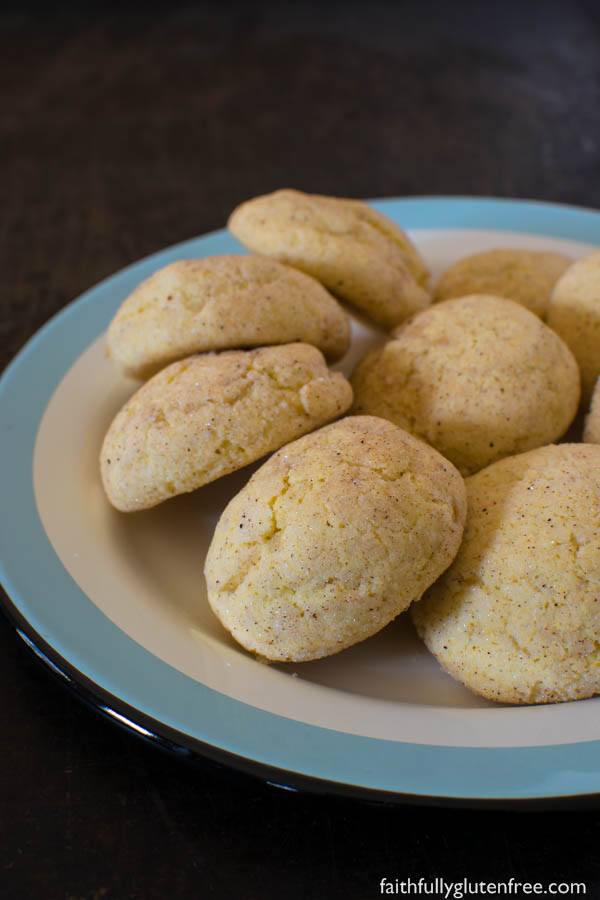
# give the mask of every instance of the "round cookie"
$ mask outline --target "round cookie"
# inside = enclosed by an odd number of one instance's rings
[[[524,307],[508,299],[477,295],[436,303],[397,329],[392,340],[368,353],[358,364],[351,378],[354,391],[353,413],[384,416],[429,443],[456,465],[463,475],[470,475],[498,459],[557,440],[566,430],[576,414],[579,398],[579,373],[573,356],[558,336]]]
[[[446,270],[437,282],[434,292],[434,302],[475,294],[484,294],[504,297],[518,302],[543,319],[546,313],[551,293],[556,282],[572,262],[572,258],[560,253],[519,249],[494,249],[471,255],[460,260]]]
[[[600,691],[600,446],[581,444],[564,444],[544,447],[496,463],[467,479],[468,511],[463,543],[453,564],[410,611],[418,632],[445,669],[475,692],[492,700],[521,704],[574,700],[589,697]]]
[[[177,261],[159,270],[137,287],[122,304],[108,327],[107,352],[126,374],[145,379],[167,364],[198,352],[236,348],[245,348],[302,341],[316,345],[330,360],[342,357],[349,345],[350,328],[347,313],[318,281],[295,269],[264,257],[232,254],[198,259]]]
[[[547,324],[556,331],[570,348],[580,367],[583,400],[588,402],[600,371],[600,250],[580,259],[571,265],[557,283],[552,294],[547,315]]]
[[[281,661],[305,661],[333,654],[376,633],[420,596],[454,558],[461,539],[466,509],[464,481],[454,467],[434,450],[387,421],[371,417],[348,417],[285,446],[262,466],[225,509],[216,528],[205,565],[209,601],[216,615],[239,643],[265,659]]]
[[[598,379],[593,390],[589,410],[584,420],[583,441],[587,443],[591,443],[600,444],[600,379]]]
[[[168,366],[143,385],[128,401],[114,419],[105,437],[100,458],[101,474],[107,497],[117,509],[127,512],[149,508],[177,494],[188,492],[246,465],[345,412],[352,402],[351,387],[342,374],[329,372],[320,350],[306,344],[297,343],[246,351],[227,351],[222,353],[193,356]]]
[[[315,277],[337,296],[351,303],[384,328],[392,328],[413,313],[427,306],[432,301],[428,292],[428,272],[418,252],[400,227],[362,201],[307,194],[289,188],[247,201],[236,208],[230,217],[228,226],[233,235],[248,249],[281,260]]]

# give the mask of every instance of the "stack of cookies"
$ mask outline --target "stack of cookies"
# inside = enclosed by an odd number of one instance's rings
[[[600,253],[575,261],[559,253],[498,249],[460,259],[430,289],[428,268],[401,227],[362,202],[282,190],[244,203],[231,214],[228,228],[250,253],[179,261],[155,273],[124,300],[108,331],[108,353],[125,374],[146,380],[114,419],[101,449],[101,474],[109,501],[123,513],[144,509],[204,485],[273,452],[226,508],[216,528],[205,566],[209,602],[217,616],[241,645],[262,659],[297,662],[329,655],[370,637],[409,607],[418,632],[446,670],[482,696],[506,702],[533,703],[590,697],[600,688],[600,396],[591,396],[600,368]],[[381,341],[357,365],[349,380],[327,365],[344,357],[351,343],[348,310],[380,328]],[[591,406],[582,444],[555,444],[572,424],[582,400]]]

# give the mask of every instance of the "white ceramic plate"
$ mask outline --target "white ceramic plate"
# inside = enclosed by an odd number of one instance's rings
[[[332,658],[298,665],[264,666],[240,649],[224,631],[207,606],[203,575],[204,556],[216,521],[226,502],[246,481],[255,466],[149,511],[123,516],[112,509],[104,497],[98,474],[98,451],[108,423],[137,383],[119,376],[104,354],[104,331],[122,299],[148,274],[173,260],[242,250],[226,232],[219,232],[172,247],[130,267],[96,286],[60,313],[33,338],[6,371],[0,383],[0,483],[5,514],[0,520],[0,574],[8,596],[7,609],[23,637],[39,655],[106,714],[177,751],[207,755],[262,774],[280,784],[404,799],[408,796],[449,800],[533,799],[591,794],[600,790],[600,698],[551,706],[512,708],[485,703],[445,675],[417,638],[403,616],[377,636]],[[558,250],[579,257],[600,246],[600,212],[530,202],[460,198],[383,200],[372,204],[409,231],[436,277],[452,261],[477,250],[503,246]],[[357,357],[382,336],[354,319],[352,349],[338,367],[349,373]]]

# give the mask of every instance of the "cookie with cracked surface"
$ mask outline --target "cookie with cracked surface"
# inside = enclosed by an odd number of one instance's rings
[[[352,400],[351,387],[342,374],[330,372],[319,350],[307,344],[297,343],[248,351],[226,351],[220,354],[196,355],[174,363],[160,371],[134,394],[113,420],[104,441],[100,458],[101,475],[107,496],[116,509],[127,512],[149,508],[175,495],[191,491],[234,471],[329,421],[347,410]]]
[[[542,703],[588,698],[600,690],[600,447],[589,444],[561,444],[541,448],[503,460],[466,479],[468,502],[467,524],[461,546],[454,563],[410,611],[419,633],[445,669],[472,690],[488,699],[517,704]]]
[[[535,315],[514,301],[490,296],[476,295],[436,303],[393,332],[393,339],[369,352],[358,364],[351,378],[354,391],[353,413],[384,416],[432,445],[455,464],[464,476],[469,475],[499,459],[552,442],[563,435],[576,414],[579,398],[579,375],[576,363],[565,343]]]
[[[233,235],[248,249],[281,260],[315,277],[337,296],[353,305],[384,328],[392,328],[417,310],[425,308],[432,301],[428,289],[428,271],[418,251],[401,228],[385,216],[362,201],[309,194],[290,189],[285,189],[247,201],[236,208],[229,218],[228,226]]]
[[[581,258],[570,266],[556,284],[551,297],[547,317],[547,324],[557,332],[573,352],[581,370],[582,398],[585,402],[589,400],[600,372],[600,250]]]
[[[315,279],[291,267],[267,258],[251,255],[230,254],[199,259],[181,260],[160,269],[138,286],[122,304],[110,324],[107,336],[107,353],[126,374],[145,379],[171,362],[199,352],[290,343],[299,341],[315,345],[331,360],[340,358],[349,347],[350,329],[347,313],[330,293]]]
[[[454,467],[434,450],[387,421],[373,417],[347,417],[285,446],[266,462],[225,509],[216,528],[205,565],[209,601],[217,616],[238,642],[253,653],[270,660],[299,662],[333,654],[376,633],[416,600],[454,558],[463,532],[466,505],[464,481]]]
[[[555,252],[500,248],[473,254],[461,259],[451,266],[441,275],[434,289],[434,298],[436,302],[473,294],[483,294],[505,297],[521,304],[544,320],[552,291],[557,280],[574,261],[570,256]]]

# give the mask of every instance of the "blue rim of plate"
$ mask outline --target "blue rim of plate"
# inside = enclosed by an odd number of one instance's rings
[[[62,310],[34,335],[3,373],[0,383],[0,488],[3,509],[11,512],[0,519],[0,580],[7,594],[0,602],[21,637],[46,665],[78,694],[116,722],[180,755],[205,757],[260,776],[278,785],[330,793],[352,794],[380,799],[456,802],[530,801],[588,796],[600,793],[600,741],[533,747],[489,748],[434,746],[363,737],[303,723],[250,706],[202,685],[155,657],[114,625],[90,600],[67,573],[50,544],[37,513],[32,476],[33,453],[39,422],[58,383],[83,351],[103,332],[123,297],[155,269],[187,255],[203,256],[240,251],[239,245],[223,230],[172,246],[131,265],[96,285]],[[372,205],[408,229],[445,228],[508,230],[600,245],[600,212],[572,206],[504,199],[460,197],[428,197],[372,201]]]

